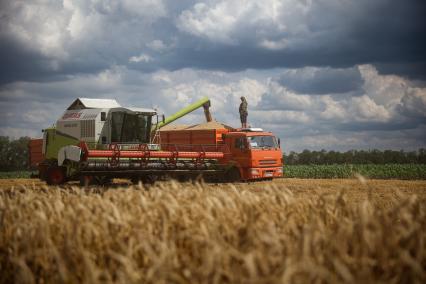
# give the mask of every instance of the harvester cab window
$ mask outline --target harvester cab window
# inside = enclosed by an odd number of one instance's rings
[[[142,114],[132,114],[120,112],[116,112],[112,114],[112,123],[111,141],[121,143],[148,143],[149,139],[151,122],[151,116]]]
[[[123,122],[124,117],[124,113],[122,112],[114,112],[113,114],[112,112],[111,129],[111,142],[121,142],[121,133]]]

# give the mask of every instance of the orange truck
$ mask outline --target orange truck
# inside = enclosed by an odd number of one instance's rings
[[[283,176],[283,164],[282,153],[280,147],[280,141],[270,132],[266,132],[258,128],[234,129],[228,126],[215,122],[206,122],[208,123],[187,127],[183,127],[167,128],[160,130],[160,140],[164,149],[169,145],[220,145],[225,146],[229,153],[226,157],[227,170],[225,174],[228,181],[270,179]]]

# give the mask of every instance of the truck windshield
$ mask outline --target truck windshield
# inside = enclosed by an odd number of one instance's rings
[[[252,149],[267,148],[276,148],[279,146],[278,145],[274,136],[249,136],[248,139],[249,144]]]

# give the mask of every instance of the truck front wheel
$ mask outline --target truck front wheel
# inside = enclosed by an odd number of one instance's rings
[[[235,167],[233,167],[227,171],[225,177],[226,175],[226,181],[229,182],[239,182],[241,179],[241,177],[239,169]]]

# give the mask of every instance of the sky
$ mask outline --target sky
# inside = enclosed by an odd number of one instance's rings
[[[238,110],[241,95],[248,100],[248,124],[276,133],[285,152],[304,150],[394,149],[415,150],[426,146],[426,0],[221,0],[196,1],[190,0],[62,0],[0,0],[0,135],[15,138],[22,136],[41,137],[41,129],[53,125],[66,108],[78,97],[116,99],[121,105],[154,108],[167,116],[205,96],[211,99],[211,112],[215,120],[236,127],[240,126]],[[194,124],[204,122],[203,110],[198,110],[175,123]]]

